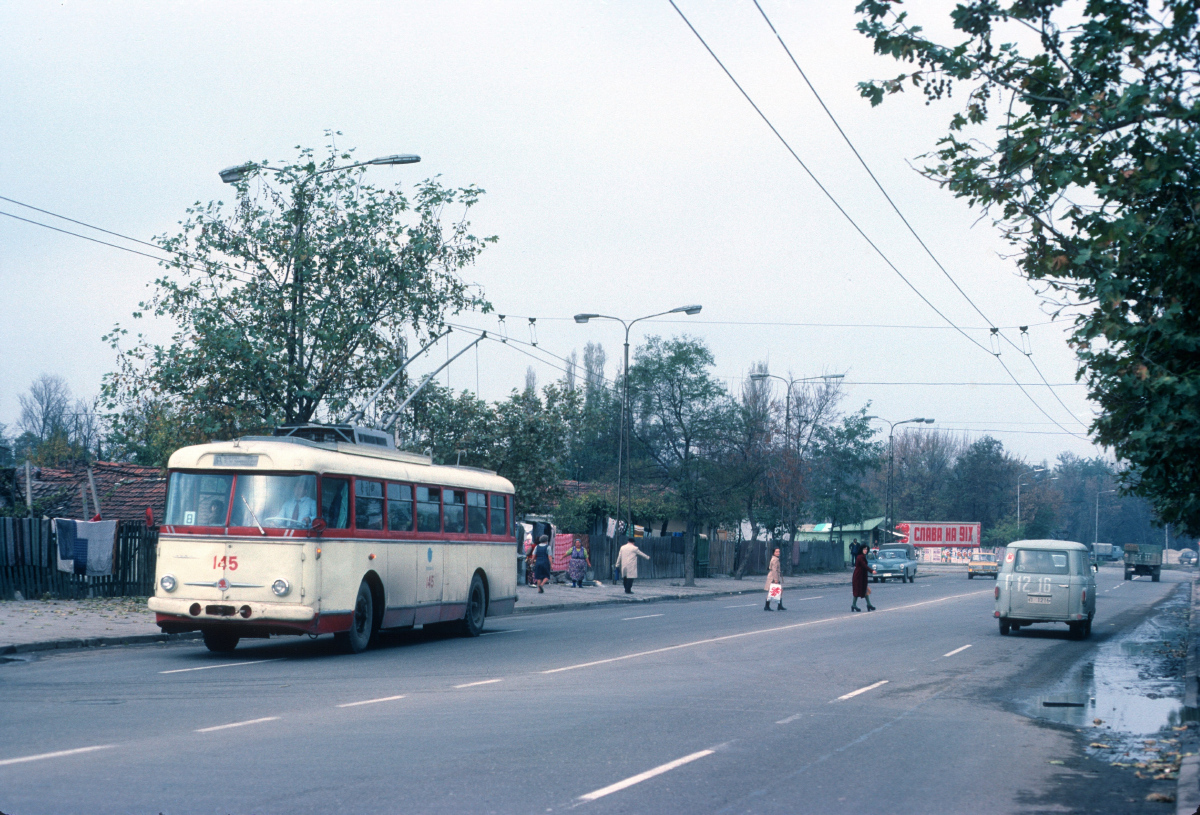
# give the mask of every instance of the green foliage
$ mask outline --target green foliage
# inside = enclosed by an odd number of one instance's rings
[[[495,443],[492,452],[492,468],[513,482],[515,490],[515,506],[518,514],[548,512],[562,496],[563,465],[570,425],[579,410],[580,398],[577,392],[567,391],[554,384],[544,387],[541,397],[531,391],[514,391],[508,400],[496,405]]]
[[[1159,516],[1200,534],[1200,327],[1200,226],[1195,191],[1200,185],[1200,39],[1197,35],[1197,4],[1192,0],[1170,0],[1153,6],[1139,0],[1091,0],[1082,9],[1056,0],[971,0],[957,6],[951,17],[964,39],[949,47],[929,40],[895,1],[864,0],[858,29],[874,40],[875,51],[914,65],[914,69],[887,81],[862,83],[861,91],[874,105],[912,83],[931,101],[948,97],[954,84],[968,90],[926,174],[992,216],[1021,253],[1020,268],[1061,309],[1078,315],[1072,341],[1092,398],[1102,409],[1092,428],[1096,438],[1132,465],[1121,474],[1127,487],[1151,500]],[[992,145],[981,139],[981,124],[991,120],[998,130]]]
[[[236,186],[236,202],[231,208],[218,201],[191,206],[178,234],[158,239],[174,259],[134,318],[147,311],[178,326],[169,344],[155,346],[139,334],[131,348],[120,351],[118,369],[105,378],[105,405],[117,415],[136,414],[124,423],[126,436],[139,428],[138,413],[182,420],[181,437],[227,437],[287,423],[347,415],[405,355],[409,333],[419,341],[442,328],[445,316],[469,308],[491,308],[459,275],[493,239],[472,236],[465,215],[483,192],[476,187],[449,189],[433,178],[418,184],[412,195],[366,183],[363,169],[337,169],[354,158],[331,147],[319,162],[311,149],[301,149],[296,160],[278,167],[256,164]],[[118,325],[106,338],[119,350],[129,333]],[[463,211],[459,220],[447,222],[446,211],[455,206]],[[150,451],[156,444],[147,439],[133,446]]]
[[[812,486],[813,506],[817,513],[839,524],[853,523],[864,518],[868,509],[876,509],[873,497],[866,488],[864,476],[880,467],[885,450],[883,443],[873,440],[876,434],[867,417],[867,405],[858,411],[844,417],[839,424],[821,425],[814,429]]]

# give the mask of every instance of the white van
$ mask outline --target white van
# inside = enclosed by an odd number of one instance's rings
[[[1003,635],[1034,623],[1063,622],[1067,624],[1074,639],[1090,637],[1092,620],[1095,614],[1096,582],[1090,563],[1090,550],[1082,543],[1054,540],[1025,540],[1008,544],[995,590],[995,617],[999,619],[999,632]]]

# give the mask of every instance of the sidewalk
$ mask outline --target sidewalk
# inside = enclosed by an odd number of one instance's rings
[[[155,615],[146,606],[146,598],[97,598],[84,600],[32,600],[0,602],[0,655],[64,648],[94,647],[199,638],[197,632],[175,635],[163,635],[155,623]],[[682,579],[637,579],[631,595],[624,594],[622,585],[605,583],[576,589],[568,584],[549,584],[541,595],[534,587],[519,586],[515,614],[539,613],[617,604],[632,604],[746,594],[757,600],[765,598],[762,575],[749,575],[740,581],[726,576],[698,579],[694,587],[684,587]],[[785,601],[789,591],[835,588],[849,592],[850,571],[783,577]]]

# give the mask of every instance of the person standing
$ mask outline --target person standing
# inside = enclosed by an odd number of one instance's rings
[[[772,610],[770,606],[771,598],[770,592],[773,584],[780,584],[780,592],[778,600],[778,611],[786,610],[782,603],[782,597],[780,571],[780,549],[776,548],[770,561],[768,573],[766,580],[765,588],[768,593],[764,610],[768,611]]]
[[[575,538],[570,553],[568,564],[568,576],[572,582],[572,586],[578,588],[582,587],[582,583],[585,578],[587,569],[591,567],[587,552],[580,539]]]
[[[534,581],[538,588],[539,593],[544,593],[544,586],[549,582],[551,571],[551,565],[549,539],[547,535],[541,535],[533,551],[534,567]]]
[[[853,601],[851,611],[856,612],[860,611],[857,605],[859,597],[866,599],[867,612],[876,610],[869,599],[868,576],[868,569],[865,546],[859,550],[856,557],[852,580]]]
[[[638,577],[638,557],[650,560],[650,556],[641,551],[630,539],[620,549],[618,553],[618,563],[622,576],[625,593],[632,593],[633,581]]]

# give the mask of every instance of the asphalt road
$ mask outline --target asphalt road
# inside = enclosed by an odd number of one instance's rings
[[[577,808],[583,812],[958,813],[1057,811],[1142,811],[1102,805],[1120,784],[1105,767],[1080,768],[1079,736],[1073,729],[1036,722],[1017,712],[1023,700],[1059,678],[1101,642],[1135,626],[1190,573],[1167,572],[1159,585],[1105,568],[1099,581],[1093,640],[1070,641],[1065,626],[1041,626],[1002,638],[992,615],[993,581],[946,575],[922,577],[912,584],[871,585],[878,612],[851,614],[844,590],[790,592],[786,612],[764,613],[761,600],[734,597],[490,619],[481,639],[440,639],[417,632],[385,637],[378,647],[358,656],[341,656],[329,640],[244,641],[233,655],[215,655],[192,643],[78,651],[0,664],[0,811],[9,815],[100,813],[546,812]]]

